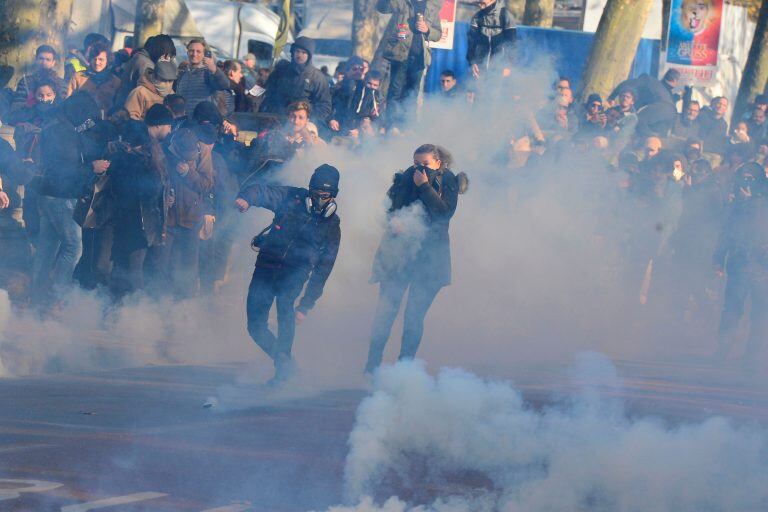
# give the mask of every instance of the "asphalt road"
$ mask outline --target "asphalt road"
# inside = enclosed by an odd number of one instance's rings
[[[156,366],[140,368],[0,381],[0,511],[45,511],[84,512],[88,510],[129,511],[206,511],[210,512],[323,510],[342,501],[343,465],[355,411],[365,392],[361,390],[339,390],[267,401],[275,393],[259,385],[237,383],[243,367]],[[738,421],[768,424],[768,391],[728,374],[719,377],[704,367],[625,362],[619,366],[627,384],[620,394],[627,401],[630,414],[661,416],[670,421],[696,421],[715,414],[728,415]],[[514,379],[532,405],[539,406],[555,393],[567,393],[570,389],[558,370],[520,369]],[[229,397],[209,408],[203,406],[211,396]]]

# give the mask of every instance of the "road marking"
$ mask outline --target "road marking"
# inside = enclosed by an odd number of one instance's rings
[[[10,453],[28,450],[29,449],[34,449],[45,448],[53,446],[49,444],[33,444],[29,445],[21,445],[6,447],[0,447],[0,453]]]
[[[23,479],[0,479],[0,485],[6,484],[19,485],[19,488],[4,489],[0,490],[0,501],[9,500],[19,498],[21,493],[26,493],[45,492],[64,486],[61,483]]]
[[[167,496],[165,493],[149,492],[144,492],[108,498],[80,504],[66,506],[61,508],[61,512],[86,512],[97,509],[149,500]]]
[[[227,506],[219,507],[211,509],[207,509],[200,512],[241,512],[249,510],[252,507],[249,505],[229,505]]]

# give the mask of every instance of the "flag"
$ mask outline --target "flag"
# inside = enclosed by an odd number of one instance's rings
[[[291,12],[291,0],[283,0],[282,4],[282,8],[279,13],[280,17],[280,21],[276,36],[273,56],[276,61],[279,57],[283,48],[287,42],[290,28]]]

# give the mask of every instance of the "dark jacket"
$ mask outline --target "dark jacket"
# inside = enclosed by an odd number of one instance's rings
[[[116,206],[114,242],[116,251],[127,254],[139,249],[162,244],[164,240],[166,211],[165,206],[165,196],[168,186],[168,178],[164,163],[164,156],[160,144],[150,143],[148,145],[117,153],[111,162],[109,173]]]
[[[0,176],[4,191],[8,194],[11,201],[11,208],[21,205],[21,199],[15,190],[17,185],[26,185],[31,181],[34,175],[35,169],[33,165],[23,161],[6,140],[0,138]]]
[[[703,142],[703,147],[704,151],[723,154],[726,148],[728,137],[728,123],[724,118],[717,119],[713,111],[708,107],[703,107],[697,120],[700,122],[700,136]]]
[[[637,78],[629,79],[622,82],[616,87],[608,98],[610,102],[627,89],[634,90],[636,95],[634,107],[638,110],[647,105],[655,103],[665,103],[674,104],[677,99],[673,94],[669,86],[665,83],[647,74],[644,74]]]
[[[424,63],[424,67],[428,68],[431,62],[431,51],[428,44],[429,41],[436,42],[440,40],[442,32],[439,16],[442,3],[435,0],[427,0],[424,15],[425,21],[429,27],[429,32],[425,34],[418,33],[415,28],[417,14],[414,8],[414,0],[377,0],[376,7],[377,11],[383,14],[392,14],[380,43],[382,57],[390,61],[403,62],[407,60],[410,54],[414,36],[421,38]]]
[[[92,161],[106,157],[107,143],[114,137],[114,127],[109,123],[89,119],[76,126],[61,111],[56,120],[41,131],[40,138],[41,151],[40,164],[42,175],[40,185],[40,195],[71,199],[80,198],[87,194],[89,189],[96,179],[92,169]]]
[[[342,132],[357,128],[362,119],[367,118],[374,120],[380,116],[383,108],[380,92],[366,87],[364,80],[349,80],[345,79],[339,88],[335,90],[333,101],[333,113],[332,118],[340,122]]]
[[[713,263],[720,268],[725,268],[729,274],[745,272],[768,274],[768,223],[764,222],[768,214],[768,199],[761,196],[754,196],[750,198],[731,203],[728,216],[718,241],[717,247],[713,259]]]
[[[470,65],[475,64],[482,66],[489,66],[492,59],[500,59],[503,65],[508,66],[512,64],[514,45],[516,38],[516,29],[514,15],[507,9],[505,0],[497,0],[494,4],[480,10],[474,14],[470,22],[468,37],[468,43],[467,60]]]
[[[57,98],[61,102],[67,94],[67,83],[53,70],[39,70],[32,74],[22,76],[17,85],[13,97],[12,109],[17,109],[32,106],[35,102],[34,93],[37,86],[40,82],[45,80],[50,81],[55,85]]]
[[[340,219],[335,213],[328,218],[310,212],[306,204],[309,194],[307,189],[283,186],[273,186],[256,184],[242,191],[239,196],[252,205],[269,209],[275,213],[271,227],[261,243],[256,267],[290,272],[299,278],[306,279],[311,274],[305,293],[297,309],[303,312],[310,310],[322,294],[324,286],[333,268],[338,252],[341,238]]]
[[[391,279],[404,279],[410,282],[420,280],[439,285],[445,286],[451,283],[451,263],[449,229],[450,220],[455,212],[457,205],[459,190],[459,180],[451,170],[445,170],[442,174],[440,192],[436,190],[437,171],[428,171],[429,182],[416,188],[413,182],[414,167],[395,175],[393,184],[387,194],[391,201],[391,206],[388,213],[390,218],[400,210],[419,202],[423,208],[425,215],[423,219],[425,231],[419,240],[409,241],[407,246],[403,246],[404,234],[391,231],[386,232],[374,258],[372,282],[379,282]],[[421,246],[416,248],[414,244]]]
[[[331,113],[331,97],[328,82],[324,75],[312,65],[311,60],[305,66],[299,66],[287,60],[283,60],[278,63],[266,82],[264,98],[260,106],[260,112],[276,114],[281,117],[285,116],[287,106],[294,102],[303,100],[309,102],[312,108],[311,119],[320,122],[326,121]]]

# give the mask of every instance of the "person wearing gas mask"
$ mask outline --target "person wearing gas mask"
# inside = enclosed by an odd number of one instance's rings
[[[176,79],[177,75],[177,68],[174,63],[167,61],[160,61],[152,68],[147,69],[144,76],[139,79],[138,86],[130,92],[125,102],[124,107],[131,119],[139,121],[143,120],[149,108],[156,104],[162,104],[165,97],[173,93],[173,83]]]
[[[423,333],[425,316],[439,291],[451,282],[451,267],[449,223],[456,210],[459,195],[466,183],[464,174],[457,176],[450,170],[451,156],[445,149],[431,144],[426,144],[417,148],[413,156],[413,166],[395,175],[394,182],[387,193],[391,203],[388,213],[388,228],[374,258],[372,282],[379,282],[379,299],[371,335],[369,352],[365,372],[371,374],[381,363],[384,349],[405,292],[409,290],[408,302],[405,309],[402,342],[399,359],[412,359],[416,355]]]
[[[752,161],[739,168],[734,188],[735,199],[729,206],[729,213],[721,233],[713,259],[715,274],[721,277],[727,275],[724,306],[722,311],[718,335],[718,345],[714,358],[716,363],[723,363],[732,349],[736,332],[743,313],[747,297],[751,298],[750,330],[742,362],[746,371],[755,371],[759,363],[761,346],[768,333],[768,316],[764,313],[768,303],[768,224],[765,220],[768,216],[768,206],[766,168]]]
[[[247,325],[249,333],[257,345],[274,361],[275,377],[272,382],[278,383],[290,377],[293,367],[291,352],[297,322],[301,322],[316,303],[334,266],[340,244],[341,232],[335,199],[338,193],[339,171],[325,163],[315,170],[310,180],[308,189],[295,187],[254,184],[241,191],[235,203],[241,212],[245,212],[253,205],[271,210],[275,215],[272,224],[253,239],[252,245],[259,251],[247,298]],[[268,327],[268,318],[273,302],[277,305],[278,331],[276,337]],[[297,307],[296,301],[306,282],[306,290]]]

